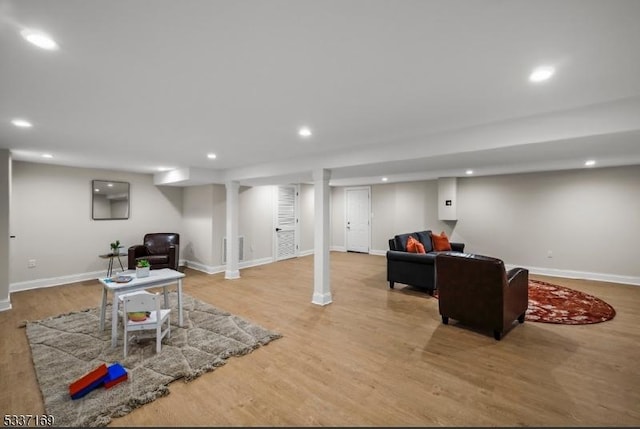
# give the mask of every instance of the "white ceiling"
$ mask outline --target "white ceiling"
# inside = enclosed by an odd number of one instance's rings
[[[238,180],[245,184],[309,181],[314,168],[332,169],[332,184],[378,183],[383,175],[394,181],[463,175],[469,167],[480,175],[583,167],[586,158],[596,158],[599,166],[640,164],[640,1],[634,0],[252,0],[0,0],[0,148],[9,148],[16,160],[157,174],[155,183],[181,185]],[[61,45],[58,51],[44,51],[27,43],[19,34],[22,28],[37,28],[50,34]],[[531,84],[527,79],[533,67],[544,64],[556,66],[556,75],[544,84]],[[34,128],[20,130],[10,123],[16,116],[31,120]],[[308,125],[315,134],[306,141],[297,135],[298,127]],[[175,172],[157,173],[159,166],[171,167]],[[54,154],[53,160],[40,158],[44,152]],[[217,154],[215,161],[205,157],[210,151]]]

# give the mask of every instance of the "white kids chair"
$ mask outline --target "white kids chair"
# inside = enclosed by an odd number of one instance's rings
[[[124,356],[126,359],[130,332],[156,330],[156,353],[160,353],[162,340],[165,336],[170,337],[170,309],[161,309],[159,294],[142,293],[144,294],[132,294],[123,297],[123,314],[124,336]],[[166,328],[162,328],[166,321]]]

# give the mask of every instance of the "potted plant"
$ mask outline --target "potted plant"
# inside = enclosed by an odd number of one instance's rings
[[[136,266],[136,277],[140,278],[143,277],[148,277],[149,275],[150,268],[150,264],[148,260],[146,259],[141,259],[137,261]]]
[[[117,255],[119,254],[120,242],[121,241],[117,240],[114,242],[110,243],[111,252],[113,255]]]

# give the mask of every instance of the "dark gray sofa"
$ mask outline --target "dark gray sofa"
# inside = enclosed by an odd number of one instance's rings
[[[435,258],[438,254],[447,252],[437,252],[433,250],[430,230],[417,232],[400,234],[389,240],[389,249],[386,254],[387,260],[387,278],[390,288],[394,288],[394,283],[396,282],[416,287],[426,289],[431,295],[436,288],[435,269]],[[406,251],[406,245],[409,236],[412,236],[424,245],[426,253],[424,254],[410,253]],[[464,243],[450,242],[452,250],[452,252],[464,252]]]

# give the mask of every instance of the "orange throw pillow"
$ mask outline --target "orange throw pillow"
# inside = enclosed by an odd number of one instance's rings
[[[414,237],[410,236],[409,236],[407,240],[406,248],[407,252],[412,253],[416,253],[416,243],[418,243],[418,242]]]
[[[414,253],[426,253],[425,250],[424,245],[417,240],[412,236],[409,236],[408,240],[407,241],[407,247],[406,245],[407,252]]]
[[[432,244],[435,251],[448,251],[452,250],[450,243],[446,234],[443,230],[440,235],[431,233]]]

